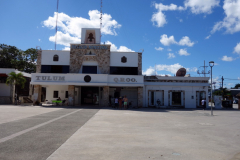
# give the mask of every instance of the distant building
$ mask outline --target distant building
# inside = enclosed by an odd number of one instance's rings
[[[59,97],[68,101],[68,105],[92,105],[107,106],[114,102],[113,101],[115,97],[122,97],[126,95],[134,107],[151,107],[159,105],[162,107],[167,107],[172,106],[186,108],[195,108],[200,106],[200,102],[203,98],[208,100],[207,93],[209,84],[208,83],[209,77],[190,77],[189,75],[186,77],[178,77],[142,76],[142,52],[124,52],[110,51],[111,44],[100,44],[100,29],[92,28],[83,28],[81,37],[82,41],[81,44],[70,44],[70,51],[39,50],[37,62],[37,72],[32,74],[32,79],[31,84],[34,85],[34,89],[33,100],[46,103],[55,100]]]
[[[16,92],[19,98],[20,96],[20,99],[23,99],[23,97],[28,97],[29,99],[30,88],[31,90],[30,84],[31,78],[31,74],[25,73],[26,72],[21,72],[17,70],[10,68],[0,68],[0,104],[12,104],[14,101],[14,96]],[[10,72],[21,73],[22,73],[26,80],[25,86],[23,89],[19,86],[17,86],[6,85],[6,81],[9,73],[12,73]],[[17,90],[16,91],[16,86],[17,88]]]

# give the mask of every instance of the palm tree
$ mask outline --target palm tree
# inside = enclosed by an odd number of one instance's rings
[[[11,72],[10,74],[9,72],[9,75],[6,81],[6,84],[9,85],[9,84],[13,86],[16,85],[20,85],[22,89],[23,88],[24,88],[26,80],[23,76],[23,74],[21,73],[16,74],[15,72]],[[15,92],[16,94],[17,92],[17,87]]]

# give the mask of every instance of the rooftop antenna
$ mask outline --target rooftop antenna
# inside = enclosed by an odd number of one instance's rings
[[[205,66],[205,59],[204,62],[204,66],[199,66],[205,68],[200,72],[198,69],[197,73],[200,74],[198,75],[203,74],[205,78],[206,76],[206,74],[210,74],[210,69],[207,73],[206,70],[208,66]]]
[[[55,49],[56,51],[56,47],[57,35],[57,28],[58,14],[58,8],[59,0],[57,0],[57,11],[56,24],[56,29],[55,42]]]
[[[102,33],[101,35],[102,24],[102,0],[101,0],[100,9],[100,44],[101,42]]]

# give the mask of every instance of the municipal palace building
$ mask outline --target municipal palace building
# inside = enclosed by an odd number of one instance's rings
[[[208,84],[209,77],[194,77],[186,76],[186,73],[175,76],[146,76],[142,75],[142,52],[124,52],[110,51],[111,45],[109,44],[101,44],[100,41],[101,34],[100,29],[92,28],[82,28],[81,36],[82,44],[70,44],[70,51],[50,50],[38,50],[37,69],[36,73],[31,74],[31,84],[33,86],[32,96],[33,102],[40,101],[38,102],[47,103],[51,102],[59,97],[63,100],[65,99],[68,105],[76,106],[89,105],[109,106],[109,105],[114,103],[114,98],[126,96],[133,107],[153,107],[158,105],[163,108],[171,107],[190,108],[196,108],[201,107],[200,102],[203,99],[209,100],[207,95],[209,83]]]

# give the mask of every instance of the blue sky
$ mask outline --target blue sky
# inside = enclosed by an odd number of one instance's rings
[[[149,75],[155,74],[164,75],[174,75],[179,68],[185,67],[191,76],[199,76],[196,71],[201,70],[205,59],[207,66],[209,61],[214,61],[215,65],[213,68],[213,78],[216,83],[216,87],[219,87],[220,77],[225,77],[224,86],[229,88],[240,82],[240,58],[240,0],[158,0],[154,1],[144,0],[123,0],[119,1],[115,0],[103,0],[103,18],[102,41],[112,45],[112,50],[125,51],[139,51],[144,48],[143,57],[143,73]],[[23,50],[39,46],[44,50],[49,50],[54,49],[56,13],[57,0],[43,0],[39,1],[23,0],[2,0],[0,14],[1,23],[0,28],[0,43],[2,43],[15,46]],[[99,28],[100,24],[99,18],[100,4],[100,0],[59,0],[58,19],[58,31],[57,50],[69,49],[69,43],[77,43],[81,41],[81,28]]]

